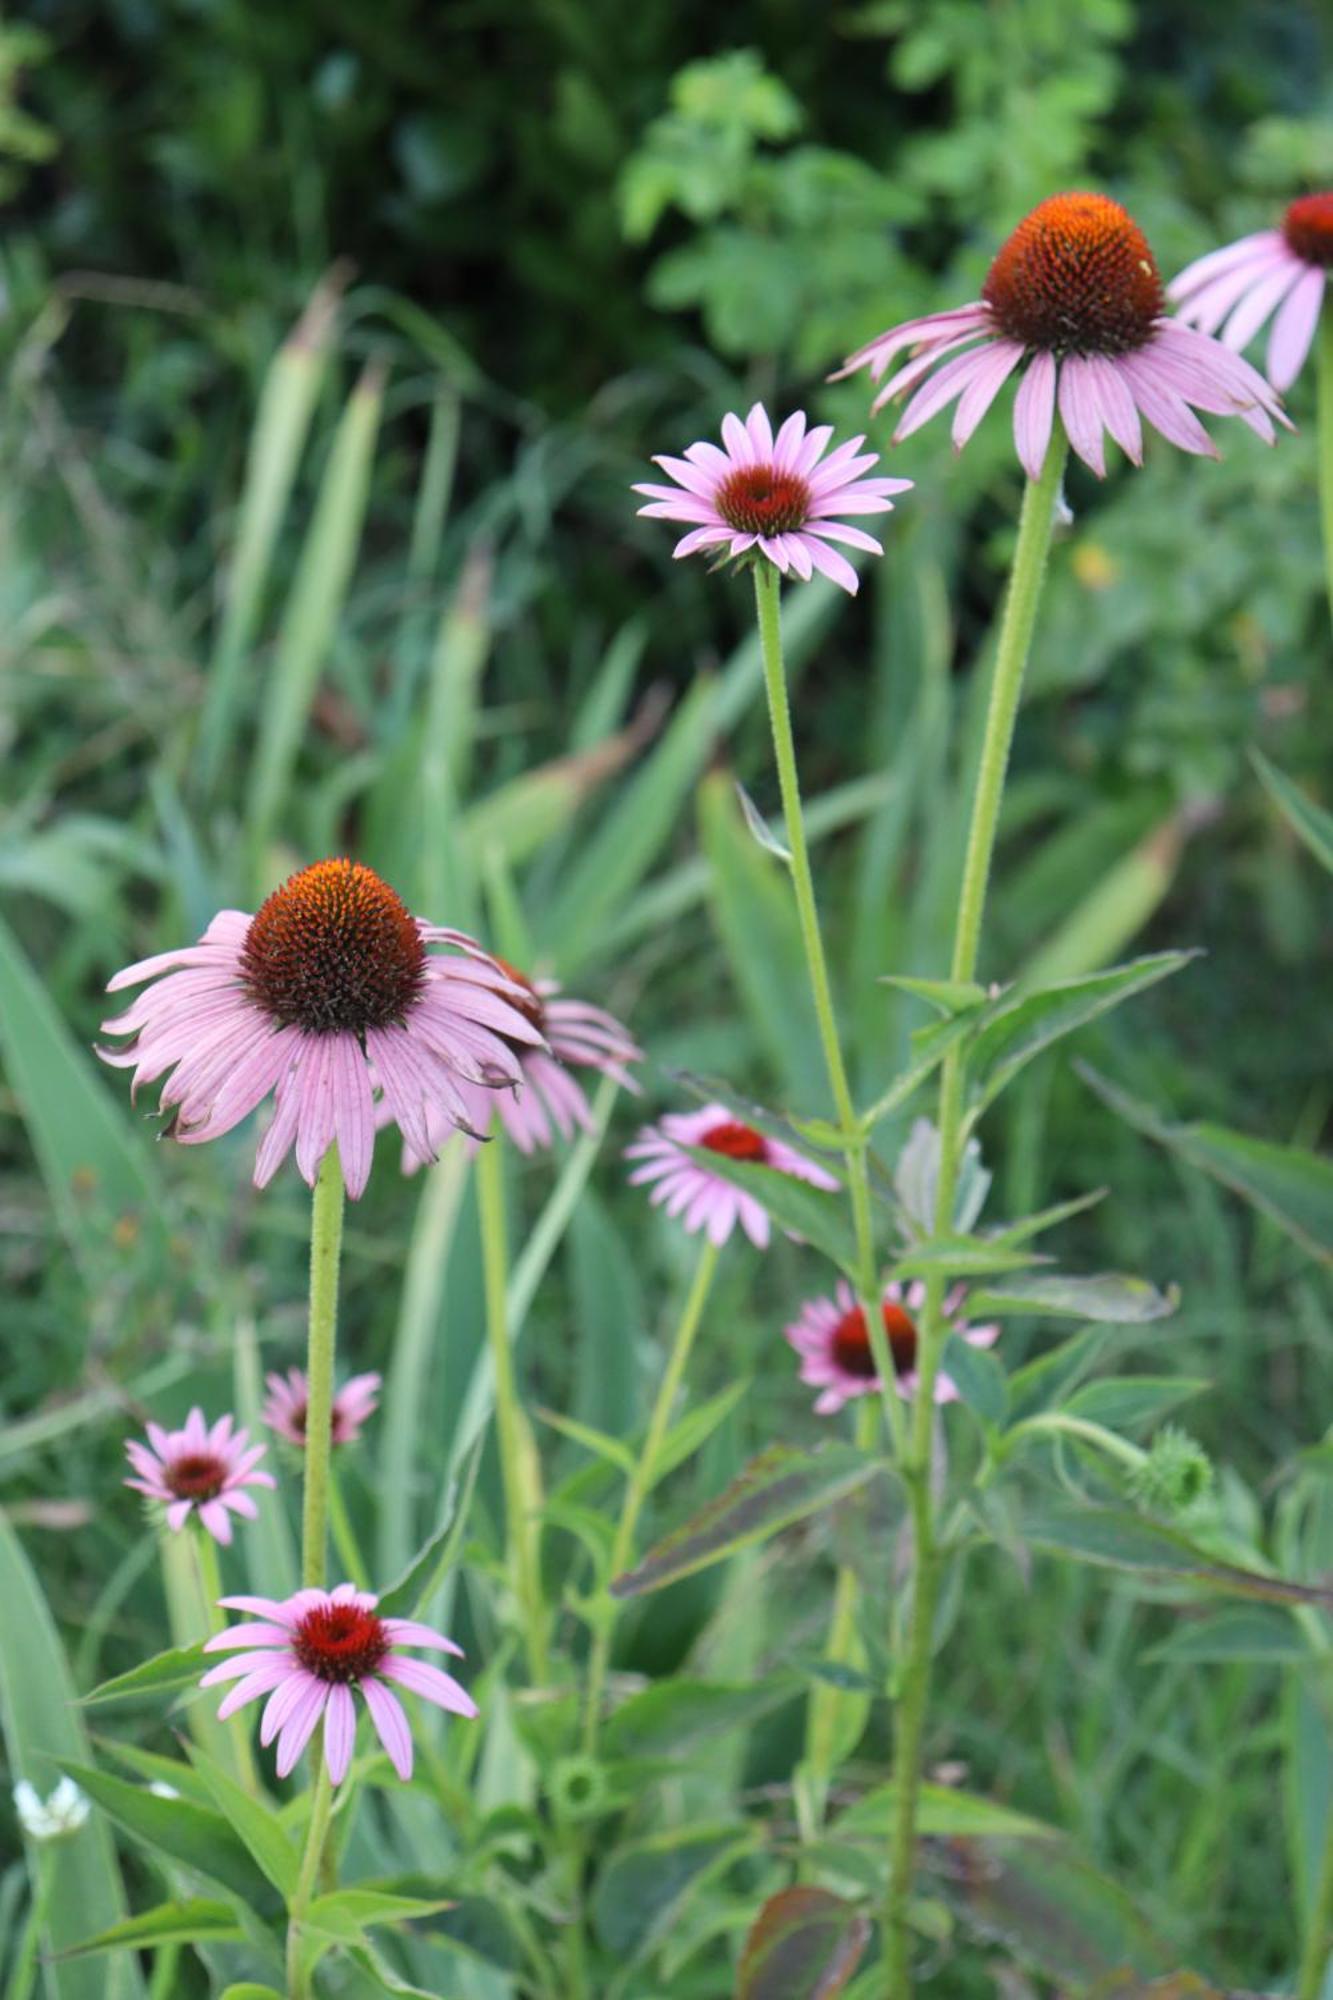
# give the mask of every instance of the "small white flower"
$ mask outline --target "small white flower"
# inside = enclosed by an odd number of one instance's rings
[[[15,1808],[24,1833],[34,1842],[42,1843],[62,1840],[77,1833],[87,1821],[91,1803],[71,1778],[64,1777],[59,1782],[45,1803],[31,1783],[24,1779],[14,1786],[13,1795]]]

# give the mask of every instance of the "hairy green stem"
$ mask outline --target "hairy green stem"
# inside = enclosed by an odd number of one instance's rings
[[[933,1502],[934,1390],[946,1333],[943,1304],[949,1273],[936,1270],[928,1279],[920,1327],[920,1350],[908,1448],[902,1466],[912,1519],[915,1561],[911,1613],[895,1714],[894,1805],[885,1924],[885,1946],[890,2000],[908,2000],[911,1993],[909,1912],[916,1864],[918,1798],[931,1683],[934,1623],[940,1580],[940,1561]],[[994,666],[961,883],[950,977],[965,984],[975,979],[986,900],[1006,775],[1067,450],[1059,431],[1049,446],[1040,476],[1026,485]],[[938,1112],[939,1155],[934,1224],[937,1238],[951,1235],[963,1136],[965,1073],[961,1050],[956,1046],[944,1057]]]
[[[494,1379],[494,1404],[497,1438],[506,1511],[508,1540],[524,1637],[529,1677],[534,1686],[545,1686],[549,1680],[546,1620],[541,1581],[538,1536],[529,1466],[529,1443],[519,1399],[509,1333],[507,1299],[508,1273],[502,1154],[499,1137],[493,1137],[479,1149],[476,1172],[483,1262],[486,1331]]]
[[[312,1202],[307,1372],[308,1392],[305,1435],[302,1552],[302,1587],[323,1588],[326,1579],[330,1462],[332,1446],[332,1411],[344,1197],[344,1185],[336,1142],[325,1154],[318,1171]]]
[[[705,1238],[669,1353],[667,1365],[658,1388],[643,1446],[627,1485],[611,1556],[611,1577],[621,1574],[632,1557],[636,1530],[646,1500],[654,1484],[660,1454],[685,1373],[717,1263],[717,1250],[709,1239]],[[614,1615],[608,1612],[594,1639],[586,1682],[583,1745],[586,1754],[595,1754],[614,1627]]]
[[[766,694],[800,931],[826,1068],[844,1149],[856,1247],[856,1288],[878,1377],[883,1407],[898,1457],[905,1446],[905,1427],[880,1306],[872,1219],[866,1129],[856,1115],[839,1035],[808,852],[781,639],[779,574],[772,564],[762,559],[754,567],[756,607]]]
[[[1317,337],[1317,462],[1322,535],[1330,613],[1333,617],[1333,312],[1326,290]]]
[[[312,1989],[303,1962],[302,1942],[304,1922],[317,1888],[332,1810],[333,1788],[321,1742],[319,1747],[317,1775],[312,1796],[307,1834],[299,1878],[289,1906],[286,1963],[288,2000],[308,2000]]]

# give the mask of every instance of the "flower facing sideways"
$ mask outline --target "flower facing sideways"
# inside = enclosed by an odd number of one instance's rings
[[[563,994],[559,982],[548,978],[531,979],[504,960],[497,960],[507,981],[506,996],[525,1016],[540,1039],[515,1048],[521,1082],[511,1090],[488,1091],[467,1085],[459,1086],[469,1113],[471,1129],[485,1134],[496,1111],[507,1135],[525,1154],[554,1145],[556,1134],[568,1141],[576,1130],[592,1131],[593,1117],[583,1086],[572,1072],[580,1068],[609,1076],[622,1088],[637,1093],[638,1087],[628,1070],[643,1054],[626,1030],[612,1015],[592,1004]],[[448,1136],[449,1126],[435,1111],[427,1111],[427,1129],[435,1149]],[[409,1140],[404,1146],[404,1169],[412,1173],[426,1161]]]
[[[801,1359],[800,1380],[822,1391],[813,1406],[818,1414],[831,1414],[857,1396],[877,1392],[880,1386],[864,1313],[847,1282],[841,1280],[834,1295],[809,1301],[784,1335]],[[910,1399],[917,1384],[918,1336],[917,1316],[925,1302],[926,1287],[918,1280],[906,1288],[896,1282],[884,1286],[881,1311],[899,1393]],[[947,1329],[975,1347],[992,1346],[1000,1333],[997,1325],[968,1326],[960,1315],[966,1292],[959,1286],[943,1302]],[[933,1399],[939,1404],[958,1399],[957,1385],[942,1369],[936,1376]]]
[[[107,1033],[130,1038],[125,1046],[98,1051],[111,1064],[134,1069],[133,1089],[168,1074],[159,1099],[173,1135],[184,1143],[201,1143],[227,1133],[273,1092],[275,1113],[258,1149],[253,1180],[264,1187],[295,1144],[298,1168],[312,1186],[325,1153],[337,1141],[347,1192],[356,1199],[364,1190],[372,1158],[378,1089],[386,1115],[424,1159],[435,1155],[433,1133],[469,1126],[472,1116],[463,1086],[495,1090],[521,1081],[520,1049],[542,1043],[526,1009],[525,995],[470,937],[414,918],[389,886],[362,864],[335,858],[302,869],[269,897],[255,916],[223,910],[195,946],[151,957],[116,974],[109,988],[145,987],[128,1011],[104,1025]]]
[[[722,422],[723,449],[704,440],[687,447],[683,458],[660,456],[654,460],[676,484],[639,484],[633,489],[649,500],[638,513],[689,525],[674,549],[677,559],[703,549],[738,557],[754,550],[783,572],[808,581],[816,570],[853,595],[859,586],[855,568],[829,544],[838,543],[875,554],[884,553],[878,539],[838,517],[891,512],[892,496],[911,489],[911,480],[864,477],[878,461],[878,454],[862,452],[864,437],[851,438],[824,457],[833,434],[829,425],[807,429],[805,413],[794,413],[774,435],[764,406],[755,404],[744,421],[730,413]]]
[[[137,1476],[124,1483],[165,1507],[167,1526],[178,1532],[192,1513],[219,1544],[228,1545],[232,1538],[231,1512],[253,1520],[258,1510],[246,1487],[275,1487],[272,1474],[256,1469],[267,1448],[262,1444],[250,1446],[246,1429],[234,1430],[230,1413],[208,1426],[199,1407],[194,1407],[181,1430],[169,1432],[154,1423],[147,1424],[147,1444],[129,1439],[124,1448]]]
[[[285,1376],[275,1372],[265,1376],[268,1395],[261,1414],[264,1425],[287,1442],[300,1447],[305,1446],[308,1400],[308,1378],[304,1371],[293,1366]],[[375,1410],[383,1377],[373,1372],[350,1377],[333,1396],[331,1419],[331,1442],[334,1447],[354,1443],[360,1435],[362,1427]]]
[[[1288,206],[1278,229],[1259,232],[1205,255],[1185,268],[1166,289],[1178,309],[1180,321],[1204,334],[1217,334],[1228,349],[1242,351],[1271,317],[1265,366],[1273,387],[1284,392],[1296,378],[1308,355],[1323,306],[1329,272],[1333,265],[1333,191],[1301,196]]]
[[[1121,205],[1100,193],[1076,192],[1051,196],[1028,215],[999,249],[977,301],[892,327],[851,356],[840,375],[865,367],[881,387],[872,408],[911,394],[893,436],[899,443],[954,402],[953,444],[963,448],[1010,376],[1022,366],[1012,419],[1018,458],[1031,479],[1041,473],[1056,413],[1075,453],[1100,477],[1106,473],[1104,432],[1138,465],[1142,459],[1142,418],[1183,451],[1216,457],[1216,449],[1195,412],[1238,416],[1268,443],[1274,438],[1273,421],[1287,423],[1270,384],[1229,348],[1165,316],[1162,282],[1147,239]],[[894,359],[906,352],[912,356],[883,381]]]
[[[770,1219],[759,1199],[697,1162],[685,1148],[691,1147],[764,1166],[827,1190],[837,1187],[836,1179],[792,1147],[740,1122],[721,1104],[711,1104],[696,1112],[665,1115],[657,1124],[644,1127],[625,1155],[641,1162],[630,1175],[631,1184],[652,1184],[651,1201],[679,1220],[689,1234],[703,1229],[716,1247],[725,1243],[738,1223],[757,1248],[766,1248],[770,1237]]]
[[[331,1592],[305,1588],[283,1601],[245,1595],[221,1599],[222,1606],[250,1614],[258,1621],[231,1626],[205,1642],[204,1651],[234,1655],[203,1675],[201,1687],[235,1681],[219,1707],[220,1720],[262,1696],[267,1696],[259,1737],[265,1748],[277,1738],[276,1769],[279,1778],[289,1775],[322,1718],[323,1753],[332,1782],[341,1783],[351,1764],[358,1720],[353,1694],[360,1693],[381,1743],[401,1779],[411,1778],[413,1749],[407,1718],[395,1691],[403,1688],[452,1713],[474,1718],[478,1708],[460,1685],[441,1669],[405,1654],[404,1647],[430,1648],[461,1656],[461,1649],[443,1634],[413,1620],[377,1615],[377,1598],[345,1582]]]

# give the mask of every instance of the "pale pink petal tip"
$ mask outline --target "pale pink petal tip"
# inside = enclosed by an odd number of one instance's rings
[[[830,544],[837,541],[870,554],[882,554],[880,542],[851,528],[843,517],[890,513],[895,496],[910,489],[910,480],[867,477],[879,457],[863,451],[860,436],[828,451],[833,431],[827,426],[808,427],[803,411],[788,417],[775,436],[766,411],[756,403],[744,421],[732,414],[722,419],[723,450],[702,440],[688,448],[682,460],[663,456],[656,461],[676,484],[642,484],[635,488],[649,502],[638,510],[644,516],[674,521],[688,527],[673,551],[677,558],[708,550],[737,558],[754,552],[783,575],[808,582],[817,571],[853,595],[859,584],[854,566]]]

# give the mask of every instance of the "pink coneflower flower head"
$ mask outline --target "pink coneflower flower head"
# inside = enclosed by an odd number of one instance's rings
[[[832,1298],[826,1296],[807,1302],[795,1322],[785,1328],[785,1337],[801,1358],[800,1380],[821,1390],[813,1408],[819,1415],[834,1413],[856,1396],[878,1392],[880,1386],[864,1313],[847,1282],[840,1281]],[[882,1314],[899,1394],[910,1399],[917,1385],[918,1316],[925,1302],[925,1285],[918,1280],[905,1288],[897,1282],[886,1285],[882,1295]],[[990,1347],[1000,1335],[997,1324],[970,1326],[961,1317],[966,1291],[958,1286],[945,1301],[947,1328],[975,1347]],[[935,1378],[934,1401],[941,1404],[958,1399],[957,1385],[942,1369]]]
[[[168,1130],[184,1143],[203,1143],[232,1129],[272,1091],[276,1110],[258,1150],[253,1180],[264,1187],[295,1144],[298,1168],[312,1186],[322,1158],[336,1139],[348,1194],[359,1197],[369,1174],[376,1123],[375,1088],[390,1118],[422,1157],[434,1156],[428,1118],[434,1113],[438,1128],[469,1127],[472,1115],[462,1087],[508,1088],[522,1079],[518,1048],[541,1044],[520,992],[471,938],[412,917],[393,890],[366,866],[334,858],[303,868],[270,896],[255,916],[221,911],[196,946],[151,957],[115,975],[109,990],[146,985],[128,1011],[105,1025],[107,1032],[130,1037],[127,1046],[98,1051],[115,1066],[134,1068],[134,1089],[170,1072],[159,1102],[172,1115]]]
[[[268,1393],[261,1419],[269,1429],[289,1443],[303,1448],[306,1442],[308,1399],[308,1379],[305,1371],[292,1367],[285,1374],[269,1373],[266,1378]],[[349,1378],[335,1394],[332,1405],[331,1442],[333,1446],[351,1444],[359,1438],[362,1427],[377,1407],[382,1378],[379,1373],[371,1372]]]
[[[305,1588],[283,1601],[245,1595],[221,1599],[222,1606],[250,1614],[259,1621],[232,1626],[209,1639],[203,1650],[234,1655],[202,1676],[201,1687],[235,1681],[218,1710],[222,1720],[261,1696],[267,1696],[259,1736],[265,1748],[277,1738],[276,1774],[289,1775],[322,1717],[324,1724],[323,1753],[332,1781],[340,1784],[351,1766],[357,1723],[354,1691],[360,1692],[382,1745],[402,1780],[412,1777],[413,1749],[407,1718],[394,1690],[403,1688],[453,1713],[474,1719],[479,1710],[457,1681],[435,1666],[409,1657],[403,1647],[428,1647],[461,1656],[461,1649],[443,1634],[413,1620],[377,1615],[377,1598],[346,1583],[331,1592]]]
[[[621,1087],[637,1094],[638,1086],[627,1068],[643,1056],[628,1032],[613,1016],[592,1004],[564,995],[559,982],[548,978],[531,979],[507,961],[496,960],[508,982],[507,997],[525,1016],[541,1040],[515,1048],[522,1077],[514,1090],[487,1091],[463,1087],[474,1130],[485,1134],[496,1111],[508,1136],[525,1154],[554,1145],[556,1134],[568,1141],[576,1130],[592,1131],[594,1119],[583,1087],[570,1071],[582,1068],[612,1077]],[[410,1141],[404,1148],[404,1169],[410,1173],[425,1162]],[[449,1135],[441,1120],[427,1119],[430,1136],[437,1146]]]
[[[273,1475],[256,1469],[267,1448],[262,1444],[250,1446],[246,1429],[233,1430],[233,1416],[226,1414],[209,1427],[199,1407],[194,1407],[181,1429],[168,1432],[153,1422],[147,1425],[147,1443],[127,1439],[126,1452],[137,1476],[124,1483],[164,1507],[167,1526],[178,1532],[192,1513],[219,1544],[228,1545],[232,1538],[231,1513],[254,1519],[258,1510],[246,1487],[275,1487]]]
[[[754,551],[786,574],[808,581],[816,570],[853,595],[859,586],[855,569],[828,544],[838,543],[874,554],[883,554],[880,541],[839,517],[891,512],[892,496],[910,489],[912,481],[865,476],[878,461],[878,454],[862,452],[864,437],[852,438],[824,456],[833,435],[831,426],[809,428],[803,411],[788,417],[775,437],[766,410],[756,402],[744,422],[733,413],[722,419],[723,449],[705,440],[688,447],[683,458],[660,456],[654,459],[676,485],[639,484],[633,489],[649,499],[639,514],[690,524],[673,551],[676,558],[710,548],[736,558]]]
[[[1288,205],[1279,228],[1250,235],[1192,262],[1170,283],[1166,294],[1179,307],[1179,320],[1206,335],[1218,334],[1227,348],[1240,352],[1272,317],[1266,357],[1267,375],[1276,389],[1286,391],[1305,363],[1317,328],[1333,256],[1333,191],[1303,195]]]
[[[1227,348],[1165,316],[1161,277],[1145,237],[1120,203],[1098,193],[1074,192],[1049,197],[1021,222],[996,255],[978,301],[892,327],[848,359],[841,376],[865,366],[879,383],[896,357],[908,350],[913,356],[884,380],[872,408],[911,392],[893,437],[899,443],[954,402],[953,443],[961,450],[1012,373],[1024,367],[1014,404],[1014,435],[1018,457],[1029,477],[1037,478],[1043,466],[1057,410],[1072,449],[1100,477],[1106,474],[1104,433],[1108,433],[1135,464],[1142,463],[1142,418],[1183,451],[1218,455],[1195,410],[1237,416],[1269,443],[1274,420],[1286,423],[1274,392],[1261,376]]]
[[[626,1149],[626,1157],[643,1162],[630,1175],[631,1184],[652,1184],[651,1202],[662,1205],[690,1234],[704,1229],[715,1246],[724,1244],[738,1224],[757,1248],[766,1248],[770,1237],[770,1217],[757,1198],[699,1164],[684,1147],[700,1148],[734,1160],[751,1162],[829,1190],[837,1186],[835,1178],[794,1148],[736,1119],[726,1107],[715,1103],[695,1112],[664,1115],[657,1125],[644,1126],[635,1142]]]

